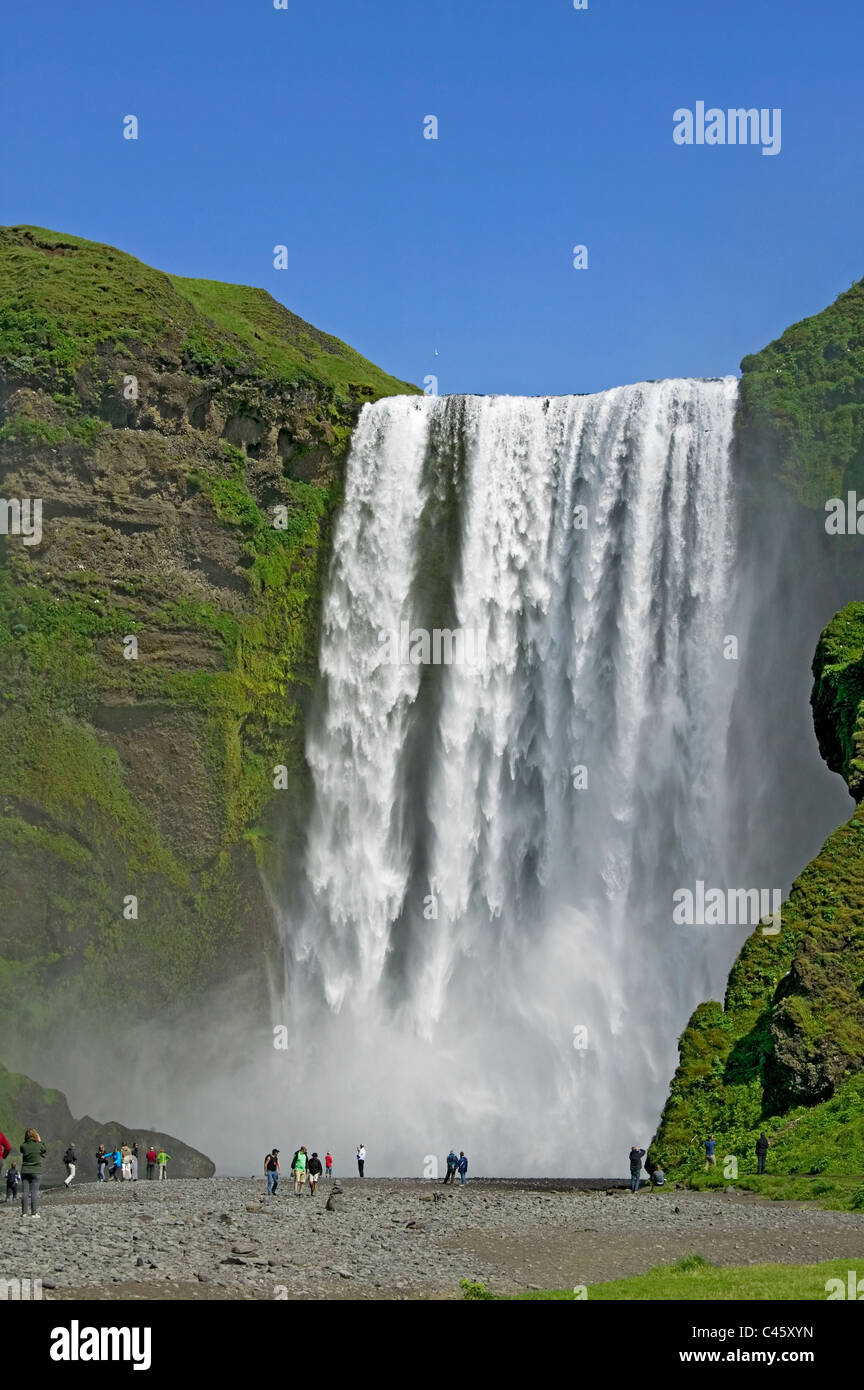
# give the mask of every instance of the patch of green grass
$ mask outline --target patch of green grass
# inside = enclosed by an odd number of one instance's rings
[[[697,1255],[684,1258],[671,1265],[657,1267],[640,1276],[588,1285],[586,1301],[825,1301],[828,1297],[827,1282],[838,1278],[846,1289],[849,1269],[864,1273],[864,1237],[862,1237],[862,1255],[808,1265],[786,1265],[768,1264],[733,1267],[714,1266]],[[507,1301],[575,1301],[571,1290],[530,1291],[511,1296]]]

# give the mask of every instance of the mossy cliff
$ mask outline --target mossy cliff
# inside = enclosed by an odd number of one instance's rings
[[[780,932],[771,935],[758,926],[745,944],[729,976],[724,1002],[704,1002],[695,1011],[679,1042],[680,1062],[648,1159],[678,1173],[693,1172],[702,1165],[702,1140],[713,1131],[720,1156],[735,1155],[740,1173],[755,1172],[754,1140],[764,1130],[771,1144],[772,1172],[860,1172],[864,1137],[864,805],[859,805],[851,819],[829,837],[818,857],[801,873],[782,909]],[[860,743],[864,706],[864,603],[853,603],[835,617],[822,634],[814,662],[813,706],[820,746],[831,767],[843,772],[856,799],[861,798]]]
[[[258,870],[268,848],[276,797],[284,820],[301,819],[306,792],[302,737],[304,704],[315,677],[319,599],[347,442],[362,401],[415,388],[388,376],[351,349],[295,317],[261,290],[168,276],[113,248],[31,227],[0,228],[0,497],[43,501],[42,538],[32,545],[21,535],[0,536],[0,1038],[20,1048],[30,1029],[62,1031],[63,1008],[86,1007],[97,1028],[103,1011],[129,1019],[205,992],[216,983],[245,976],[259,998],[267,965],[276,957],[273,924]],[[275,767],[287,767],[287,788],[274,790]]]
[[[738,421],[738,442],[752,472],[766,467],[802,505],[822,512],[829,498],[844,497],[849,489],[864,493],[864,280],[860,280],[822,312],[788,328],[780,337],[760,352],[743,358]]]

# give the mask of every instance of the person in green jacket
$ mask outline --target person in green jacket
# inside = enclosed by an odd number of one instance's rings
[[[294,1179],[294,1187],[295,1195],[302,1195],[303,1186],[306,1180],[307,1172],[307,1146],[302,1146],[296,1153],[292,1162],[292,1167]]]
[[[170,1157],[164,1149],[160,1149],[157,1155],[157,1163],[159,1171],[159,1180],[165,1180],[167,1176],[167,1164]]]
[[[42,1164],[47,1152],[46,1146],[42,1141],[38,1132],[32,1128],[28,1128],[25,1133],[24,1140],[20,1147],[22,1158],[21,1172],[22,1180],[22,1216],[28,1216],[28,1202],[30,1207],[30,1214],[33,1219],[40,1219],[38,1212],[38,1195]]]

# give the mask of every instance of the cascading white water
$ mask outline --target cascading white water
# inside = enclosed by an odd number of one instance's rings
[[[320,693],[306,748],[316,790],[301,905],[286,920],[292,1018],[331,1112],[337,1111],[378,1154],[378,1171],[421,1172],[425,1156],[455,1145],[472,1153],[475,1172],[615,1172],[632,1139],[648,1140],[675,1064],[675,1040],[694,1004],[719,988],[742,934],[675,927],[671,893],[697,879],[724,884],[725,742],[736,663],[725,659],[732,549],[729,454],[738,383],[730,379],[647,383],[580,398],[394,398],[364,407],[354,436],[323,616]],[[413,630],[450,629],[475,636],[483,665],[394,662],[385,637],[405,623]]]

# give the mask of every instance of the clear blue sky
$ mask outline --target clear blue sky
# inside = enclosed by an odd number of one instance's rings
[[[579,393],[647,377],[726,374],[792,322],[818,310],[864,274],[863,82],[864,4],[856,0],[591,0],[585,12],[565,0],[292,0],[285,12],[268,0],[88,0],[84,5],[46,1],[7,10],[0,64],[0,222],[37,224],[111,243],[171,272],[264,286],[301,316],[344,339],[394,374],[415,381],[437,371],[441,392]],[[674,109],[707,105],[783,108],[782,152],[772,159],[753,147],[677,147],[672,139]],[[572,269],[571,247],[589,246],[589,270]],[[138,143],[122,139],[123,116],[140,118]],[[290,269],[273,270],[272,247],[288,245]],[[421,138],[426,114],[439,117],[439,141]]]

